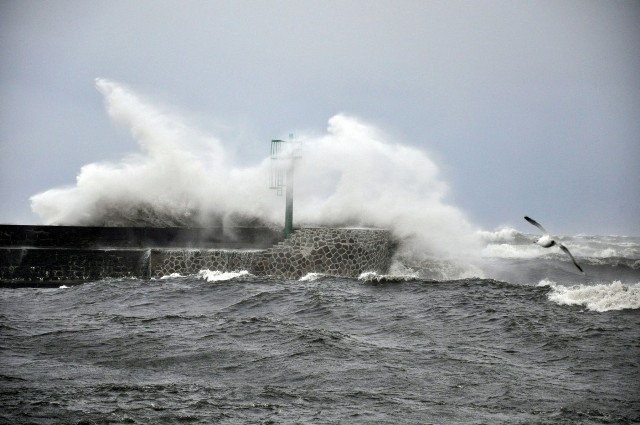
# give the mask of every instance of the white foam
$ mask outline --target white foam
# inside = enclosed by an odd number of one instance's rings
[[[215,271],[207,270],[202,270],[198,273],[198,277],[210,282],[226,281],[245,276],[251,276],[251,274],[246,270],[230,272],[224,272],[216,270]]]
[[[572,252],[576,255],[584,257],[597,258],[621,258],[636,259],[640,257],[640,248],[636,243],[629,246],[622,246],[618,244],[611,246],[603,247],[590,245],[587,243],[574,242],[572,245]]]
[[[424,256],[421,258],[415,255],[408,257],[401,255],[395,257],[393,262],[386,277],[409,280],[414,279],[421,279],[441,281],[477,278],[485,278],[485,273],[475,263],[446,259],[441,259]]]
[[[320,273],[319,273],[310,272],[312,273],[308,273],[304,276],[299,279],[299,281],[311,281],[309,282],[315,281],[324,277],[328,275]]]
[[[161,277],[160,279],[163,280],[175,278],[177,278],[184,277],[179,273],[171,273],[170,275],[166,275]]]
[[[509,227],[503,227],[495,231],[477,231],[478,236],[480,236],[484,241],[491,242],[513,242],[518,236],[522,236],[522,233],[513,228]]]
[[[375,272],[363,272],[357,279],[366,282],[403,282],[415,280],[418,278],[414,275],[403,275],[383,274],[379,274]]]
[[[640,309],[640,283],[632,284],[624,284],[620,281],[614,281],[609,284],[583,285],[566,286],[560,285],[553,281],[549,280],[543,280],[539,282],[538,286],[548,286],[553,289],[548,295],[549,300],[561,305],[583,305],[589,310],[599,312],[604,312],[613,310],[632,309]]]
[[[500,244],[490,244],[482,249],[482,256],[488,258],[520,258],[525,259],[536,258],[548,253],[544,251],[538,246],[533,244],[527,245],[515,245],[504,243]]]

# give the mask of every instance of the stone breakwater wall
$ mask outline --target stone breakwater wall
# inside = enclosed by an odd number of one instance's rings
[[[173,229],[162,230],[94,228],[56,228],[44,226],[0,226],[0,286],[52,286],[113,278],[157,278],[175,273],[183,275],[195,274],[204,269],[224,271],[246,271],[259,276],[270,275],[290,279],[297,279],[312,272],[350,277],[356,277],[365,272],[386,273],[396,246],[389,231],[376,229],[302,228],[284,240],[268,229],[241,229],[234,232],[234,238],[212,236],[195,249],[196,241],[187,237],[202,235],[201,231]],[[132,234],[131,238],[119,243],[126,234]],[[189,245],[178,246],[185,240]],[[274,241],[266,246],[268,240]]]
[[[182,250],[168,249],[152,249],[150,257],[150,277],[159,277],[177,273],[184,275],[196,273],[204,269],[226,271],[235,271],[246,270],[255,275],[270,275],[292,279],[297,279],[312,272],[351,277],[356,277],[365,272],[387,273],[395,247],[390,231],[378,229],[304,228],[297,231],[286,240],[271,248],[262,250],[219,250],[197,249]]]

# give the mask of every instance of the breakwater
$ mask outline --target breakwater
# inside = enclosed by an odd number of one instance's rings
[[[66,226],[0,226],[0,284],[7,286],[51,286],[110,278],[157,278],[175,273],[184,275],[193,274],[204,269],[226,271],[246,270],[255,275],[271,275],[283,278],[296,279],[313,272],[352,277],[367,271],[383,273],[388,270],[395,247],[390,232],[380,229],[306,228],[297,230],[285,240],[279,230],[270,228],[192,229],[104,228],[89,228]]]

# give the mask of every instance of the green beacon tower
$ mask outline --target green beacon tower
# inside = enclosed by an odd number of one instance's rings
[[[293,141],[293,134],[289,134],[289,141],[279,140],[271,140],[271,158],[272,166],[270,188],[276,190],[277,196],[282,196],[284,191],[286,195],[285,206],[284,235],[286,238],[293,233],[293,203],[295,162],[300,157],[299,154],[300,143]]]

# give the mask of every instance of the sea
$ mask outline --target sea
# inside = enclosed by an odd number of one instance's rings
[[[582,274],[562,251],[531,244],[533,236],[508,229],[484,233],[482,260],[470,273],[454,275],[450,262],[433,260],[422,266],[397,260],[387,276],[368,272],[354,279],[312,273],[298,280],[254,276],[245,271],[225,272],[206,269],[193,276],[174,275],[155,280],[109,279],[56,288],[0,288],[0,424],[636,424],[640,423],[640,237],[582,235],[559,238],[569,248],[586,273]]]

